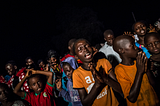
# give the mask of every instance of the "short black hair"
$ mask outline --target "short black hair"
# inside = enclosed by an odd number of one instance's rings
[[[110,29],[106,30],[104,32],[104,38],[107,34],[107,36],[110,35],[114,35],[113,31]]]
[[[134,23],[133,23],[132,27],[132,31],[135,32],[134,28],[135,24],[141,22],[139,23],[143,23],[147,28],[148,26],[148,25],[146,21],[142,20],[141,20],[139,21],[138,21]]]
[[[73,54],[76,55],[75,50],[75,46],[77,42],[82,40],[86,41],[89,45],[91,45],[89,41],[83,38],[81,38],[77,39],[74,43],[73,48]]]
[[[38,65],[42,62],[45,62],[41,59],[39,59],[37,63]]]
[[[32,74],[31,76],[27,78],[27,83],[29,87],[29,84],[30,86],[29,81],[31,78],[35,78],[36,77],[40,79],[41,82],[42,80],[42,83],[46,83],[47,80],[45,75],[39,74]]]
[[[55,57],[56,57],[57,59],[58,55],[57,51],[51,49],[51,50],[48,51],[48,58]]]
[[[160,37],[159,33],[155,32],[150,32],[152,33],[147,33],[145,36],[144,41],[145,45],[147,43],[147,39],[151,36],[155,36],[156,38],[160,39]]]
[[[13,65],[13,66],[17,65],[15,61],[13,60],[9,60],[6,64],[6,65],[9,64]]]
[[[77,40],[75,39],[70,39],[68,43],[68,46],[70,46]]]
[[[26,63],[28,59],[34,60],[32,58],[32,57],[28,56],[29,57],[26,57],[25,61]]]

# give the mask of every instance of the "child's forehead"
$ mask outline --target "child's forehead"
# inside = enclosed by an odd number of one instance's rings
[[[79,46],[85,44],[90,44],[85,40],[79,40],[76,44],[76,46]]]
[[[134,27],[141,25],[146,25],[142,22],[139,22],[135,23]]]

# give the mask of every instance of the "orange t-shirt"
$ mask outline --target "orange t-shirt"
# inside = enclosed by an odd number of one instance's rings
[[[155,92],[153,88],[150,84],[146,73],[143,75],[140,91],[136,102],[135,103],[131,103],[127,98],[128,95],[129,97],[129,93],[133,83],[134,83],[135,76],[137,71],[136,65],[136,61],[134,61],[134,65],[128,66],[121,64],[117,65],[115,69],[115,73],[118,81],[120,83],[125,99],[126,97],[127,102],[127,106],[158,106],[159,102],[159,101]]]
[[[75,70],[74,69],[73,76],[73,88],[85,88],[85,89],[88,94],[91,90],[95,82],[95,81],[92,75],[91,71],[84,70],[81,66],[80,67]],[[108,85],[104,87],[101,92],[97,97],[92,105],[93,106],[118,106],[119,103],[118,102],[115,96],[111,87],[109,88],[108,89]],[[98,72],[100,70],[98,69],[101,65],[105,70],[108,75],[109,74],[108,72],[112,67],[110,63],[107,59],[100,59],[97,63],[97,64],[96,68]]]

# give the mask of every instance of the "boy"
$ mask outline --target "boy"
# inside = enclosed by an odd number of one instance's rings
[[[145,66],[146,61],[147,63],[147,58],[144,53],[140,52],[138,54],[138,49],[135,45],[135,41],[134,40],[131,36],[125,35],[121,35],[116,38],[113,45],[114,50],[119,53],[122,59],[122,62],[118,65],[116,66],[115,71],[116,76],[118,81],[120,84],[121,85],[124,96],[125,99],[126,97],[127,102],[127,106],[157,106],[159,105],[159,101],[155,92],[152,86],[150,85],[154,85],[154,82],[152,77],[150,71],[146,71]],[[135,60],[136,57],[136,62]]]
[[[80,96],[81,101],[84,106],[88,106],[92,105],[95,106],[99,105],[100,106],[118,106],[119,103],[118,102],[113,93],[112,88],[114,88],[114,90],[121,93],[121,89],[119,84],[116,80],[114,74],[112,70],[112,67],[108,60],[104,58],[99,60],[98,61],[95,69],[94,65],[96,65],[93,62],[93,52],[92,48],[87,40],[83,39],[78,39],[75,43],[73,47],[75,54],[83,63],[82,65],[75,70],[74,69],[73,76],[73,88],[77,88]],[[99,72],[96,71],[99,70]]]
[[[147,27],[144,21],[139,21],[135,22],[132,26],[132,29],[134,34],[135,42],[137,42],[141,45],[144,45],[144,38],[147,32]]]
[[[33,106],[53,106],[53,105],[55,106],[53,99],[53,73],[49,71],[37,71],[32,70],[28,71],[26,75],[22,80],[22,81],[18,83],[14,90],[14,93],[21,97],[21,98],[26,100],[27,101]],[[28,77],[28,80],[29,88],[35,92],[31,92],[27,93],[23,91],[20,90],[21,87],[24,82]],[[46,82],[44,82],[44,79],[42,79],[41,75],[38,75],[40,74],[44,75],[48,77],[47,81],[47,85]],[[32,75],[30,76],[29,74],[31,71]]]
[[[156,84],[157,85],[155,90],[156,90],[158,96],[160,99],[160,95],[159,88],[160,90],[158,83],[159,85],[160,79],[160,71],[159,73],[160,69],[160,35],[157,33],[154,32],[146,34],[145,38],[144,39],[145,47],[148,49],[152,56],[151,57],[149,60],[148,65],[150,67],[148,67],[154,76]]]
[[[64,56],[60,61],[62,62],[66,62],[70,63],[71,66],[74,70],[78,68],[78,63],[73,54],[73,46],[76,39],[70,39],[68,43],[68,47],[69,53]],[[62,69],[62,88],[66,90],[67,90],[66,86],[65,86],[67,82],[68,79],[67,78],[64,72],[63,71],[63,67]],[[70,101],[68,106],[71,106],[71,102]],[[62,63],[61,66],[62,68]]]
[[[118,53],[113,50],[113,46],[114,34],[112,30],[109,29],[104,32],[104,37],[105,43],[103,47],[102,48],[101,47],[99,51],[105,54],[107,58],[107,59],[111,57],[108,56],[114,56],[118,63],[122,62],[121,61],[121,59]]]
[[[62,84],[61,79],[57,79],[56,81],[56,85],[57,89],[61,92],[59,92],[59,96],[61,96],[66,100],[72,103],[72,106],[82,106],[80,99],[79,94],[77,89],[73,89],[72,74],[74,70],[68,62],[62,62],[62,64],[64,72],[68,79],[67,84],[67,92],[66,90],[62,88]]]

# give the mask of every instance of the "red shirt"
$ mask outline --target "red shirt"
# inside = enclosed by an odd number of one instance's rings
[[[56,106],[55,102],[53,98],[53,85],[52,85],[47,82],[47,83],[44,90],[38,94],[37,94],[33,92],[26,93],[25,91],[25,95],[24,98],[21,99],[24,99],[29,102],[32,106]]]

